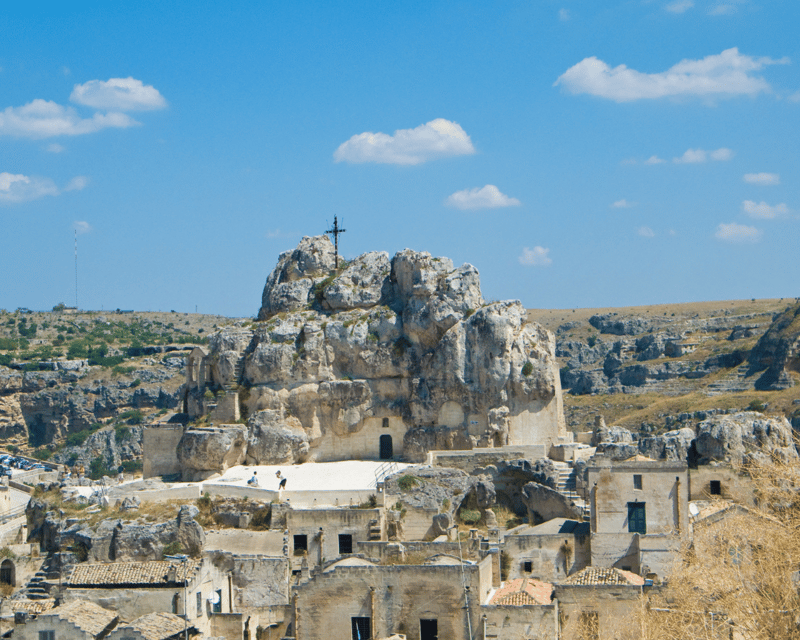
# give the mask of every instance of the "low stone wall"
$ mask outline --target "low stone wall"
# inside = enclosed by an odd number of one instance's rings
[[[511,446],[495,448],[476,448],[471,450],[457,451],[429,451],[427,459],[427,465],[455,468],[471,473],[476,469],[508,460],[521,459],[536,460],[547,456],[547,445],[527,445],[525,446]]]

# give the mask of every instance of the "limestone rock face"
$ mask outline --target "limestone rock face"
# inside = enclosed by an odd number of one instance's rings
[[[407,249],[390,258],[385,252],[369,252],[334,271],[334,250],[327,236],[303,239],[295,250],[283,253],[265,285],[258,323],[249,327],[225,328],[211,338],[208,362],[211,390],[238,390],[239,408],[248,419],[245,449],[247,460],[285,464],[301,460],[376,459],[391,446],[391,457],[421,462],[429,450],[524,444],[551,444],[565,433],[554,335],[527,320],[527,313],[518,301],[484,304],[478,271],[469,263],[455,269],[450,260]],[[182,460],[197,459],[201,470],[211,465],[201,455],[184,452]],[[218,402],[214,422],[222,422]]]
[[[522,493],[528,512],[529,523],[536,524],[550,520],[554,518],[582,519],[582,510],[570,502],[567,497],[555,490],[531,481],[523,487]]]
[[[245,456],[246,432],[245,427],[232,425],[224,429],[220,428],[190,429],[184,432],[177,449],[178,459],[184,469],[205,472],[223,471],[228,468],[243,463]],[[185,477],[187,481],[195,477]],[[186,471],[184,475],[192,476]]]
[[[786,461],[797,459],[798,455],[794,447],[791,424],[784,418],[769,418],[757,412],[742,412],[735,414],[714,416],[700,423],[697,428],[696,447],[698,455],[702,461],[714,460],[740,462],[747,456],[761,456],[768,455],[777,456]]]
[[[756,383],[756,388],[764,390],[779,390],[791,387],[794,383],[788,371],[800,371],[800,303],[790,307],[776,318],[771,325],[752,350],[749,357],[751,372],[764,370]]]
[[[334,247],[327,236],[319,236],[312,238],[305,236],[295,250],[282,253],[277,264],[268,279],[262,297],[262,305],[258,319],[264,319],[276,313],[301,309],[309,303],[309,295],[316,280],[323,280],[329,271],[333,269],[335,261]]]
[[[638,451],[643,455],[656,460],[686,461],[692,442],[695,437],[695,431],[687,426],[681,429],[667,432],[660,436],[640,438],[638,442]]]

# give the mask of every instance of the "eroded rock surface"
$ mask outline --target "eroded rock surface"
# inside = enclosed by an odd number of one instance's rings
[[[469,449],[474,447],[556,442],[565,433],[554,335],[527,320],[527,313],[518,300],[486,304],[482,298],[478,271],[469,263],[455,269],[451,260],[405,249],[391,258],[384,252],[365,253],[335,272],[333,248],[327,236],[304,238],[295,249],[281,255],[265,286],[257,325],[224,329],[211,337],[209,358],[210,382],[188,392],[189,412],[196,416],[210,411],[214,424],[235,421],[230,408],[208,407],[207,389],[238,392],[238,407],[247,419],[246,460],[280,464],[309,460],[392,457],[421,462],[430,449]],[[194,437],[180,445],[181,462],[189,469],[207,469],[209,457]],[[223,442],[209,435],[206,450],[218,448]]]

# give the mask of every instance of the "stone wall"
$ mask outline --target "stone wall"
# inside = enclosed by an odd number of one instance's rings
[[[177,456],[177,448],[184,430],[182,425],[161,425],[146,427],[143,431],[142,437],[143,459],[143,477],[148,478],[157,476],[170,475],[181,472],[181,468]]]

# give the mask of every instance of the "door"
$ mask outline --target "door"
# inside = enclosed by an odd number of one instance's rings
[[[379,443],[379,456],[381,460],[389,460],[393,458],[393,450],[392,439],[391,435],[384,434],[380,436]]]
[[[420,640],[438,640],[438,619],[420,619]]]

